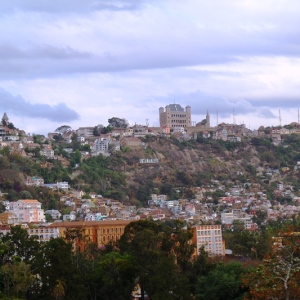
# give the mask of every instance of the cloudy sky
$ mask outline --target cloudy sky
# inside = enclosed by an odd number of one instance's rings
[[[300,0],[100,0],[12,0],[0,2],[0,115],[6,112],[15,126],[31,133],[45,133],[53,131],[59,126],[66,124],[75,129],[81,126],[107,125],[108,117],[124,117],[131,123],[158,125],[158,108],[174,102],[192,107],[193,122],[200,122],[208,111],[210,112],[212,126],[217,124],[217,111],[219,122],[242,123],[253,129],[261,125],[279,125],[279,110],[283,125],[297,120],[300,107]]]

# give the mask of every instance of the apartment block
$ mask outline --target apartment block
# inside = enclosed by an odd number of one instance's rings
[[[197,255],[198,254],[201,247],[204,246],[205,251],[206,251],[211,255],[225,255],[225,246],[222,239],[222,234],[221,225],[198,225],[194,227],[193,228],[193,236],[192,240],[193,242],[196,246]]]
[[[32,199],[24,199],[13,202],[10,202],[9,212],[14,213],[18,219],[18,223],[22,223],[41,222],[45,222],[45,218],[44,211],[41,207],[41,203],[36,200]]]

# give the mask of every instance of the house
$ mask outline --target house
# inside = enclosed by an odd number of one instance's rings
[[[28,143],[24,143],[24,147],[28,149],[29,150],[33,150],[40,147],[41,146],[37,143],[35,143],[31,142],[33,143],[26,142]]]
[[[1,213],[0,216],[0,223],[3,225],[10,225],[20,223],[17,221],[19,221],[18,217],[15,213],[7,211],[8,212]]]
[[[165,134],[170,134],[171,130],[172,129],[168,126],[163,126],[162,128],[162,132]]]
[[[123,137],[120,142],[121,149],[122,148],[126,147],[133,148],[141,148],[145,145],[144,144],[139,138],[135,137]]]
[[[52,219],[60,219],[60,218],[62,214],[57,210],[51,209],[53,210],[47,210],[43,213],[45,213],[45,215],[49,215]]]
[[[85,138],[89,138],[94,137],[93,130],[94,132],[94,127],[80,127],[80,128],[76,130],[76,133],[78,137],[82,137],[81,136]]]
[[[34,177],[28,176],[26,180],[26,185],[29,186],[40,186],[44,185],[44,179],[42,178],[37,177],[33,176]]]
[[[57,189],[68,190],[69,189],[69,185],[68,182],[64,182],[66,181],[62,182],[58,182],[56,183]]]
[[[47,144],[43,145],[43,147],[40,152],[41,155],[46,157],[48,159],[54,159],[54,151],[51,146],[52,145],[48,145]]]

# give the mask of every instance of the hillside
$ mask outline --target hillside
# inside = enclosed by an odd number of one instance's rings
[[[269,138],[258,138],[246,139],[238,143],[210,140],[206,140],[202,138],[181,142],[174,138],[158,137],[147,137],[142,140],[147,144],[145,149],[124,149],[115,153],[109,157],[100,156],[82,159],[80,164],[75,168],[71,166],[63,167],[59,160],[48,160],[53,166],[49,169],[41,167],[41,161],[46,161],[42,156],[34,159],[24,158],[19,155],[10,153],[5,149],[1,149],[0,166],[0,188],[2,192],[8,193],[8,199],[14,199],[20,197],[19,193],[29,192],[39,199],[40,188],[30,188],[25,185],[26,176],[40,176],[44,178],[46,183],[61,181],[68,181],[72,187],[88,192],[93,191],[124,202],[144,205],[149,198],[151,193],[159,193],[168,194],[170,198],[186,197],[190,198],[194,196],[189,188],[211,184],[212,179],[225,183],[235,182],[246,183],[259,183],[267,190],[276,179],[288,182],[298,189],[299,185],[299,173],[294,171],[294,167],[300,159],[299,149],[300,139],[299,135],[288,135],[280,146],[274,146]],[[279,175],[270,178],[263,176],[269,169],[279,169]],[[142,164],[138,162],[142,158],[159,159],[157,164]],[[76,154],[64,155],[71,162]],[[62,149],[57,145],[53,144],[53,148]],[[262,172],[261,176],[257,176],[258,169]]]

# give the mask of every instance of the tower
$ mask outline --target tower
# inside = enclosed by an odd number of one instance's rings
[[[207,109],[206,120],[206,127],[209,128],[210,128],[210,116],[208,111]]]

